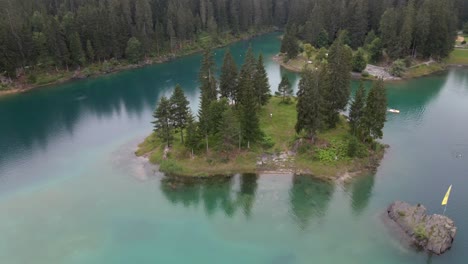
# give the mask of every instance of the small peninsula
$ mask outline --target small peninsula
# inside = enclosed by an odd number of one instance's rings
[[[387,103],[383,80],[376,81],[367,93],[362,81],[351,104],[349,118],[342,115],[350,100],[350,60],[344,42],[344,34],[341,34],[330,48],[331,54],[336,54],[334,58],[312,70],[305,69],[300,80],[297,95],[293,96],[293,89],[288,77],[284,75],[276,93],[272,98],[268,77],[264,67],[263,56],[255,57],[251,47],[247,51],[244,63],[239,71],[229,50],[226,51],[219,81],[214,77],[215,65],[211,51],[205,51],[199,75],[200,91],[200,106],[196,120],[188,107],[189,103],[181,87],[177,85],[170,99],[162,96],[153,115],[154,132],[138,147],[137,156],[147,156],[152,163],[159,164],[160,171],[170,175],[201,177],[241,173],[283,173],[310,174],[323,179],[345,179],[352,175],[374,170],[383,156],[385,148],[378,140],[383,136],[382,130],[386,121]]]

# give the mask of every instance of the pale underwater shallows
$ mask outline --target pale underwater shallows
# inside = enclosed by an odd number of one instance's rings
[[[360,177],[348,185],[330,184],[304,176],[280,175],[243,175],[200,182],[174,181],[154,172],[154,168],[133,155],[138,143],[151,132],[151,114],[159,97],[170,94],[172,87],[178,82],[184,87],[195,111],[198,105],[197,74],[201,57],[194,55],[163,64],[103,77],[35,90],[24,94],[0,98],[0,264],[145,263],[356,263],[411,264],[428,263],[462,264],[468,256],[468,69],[454,69],[439,75],[402,82],[387,84],[389,107],[401,110],[401,114],[389,114],[383,142],[391,146],[376,174]],[[442,256],[432,258],[401,245],[382,223],[381,216],[390,202],[397,199],[426,205],[431,213],[442,213],[441,201],[450,183],[454,186],[446,212],[459,226],[453,249]],[[239,64],[242,60],[245,50],[251,42],[256,53],[263,52],[272,88],[276,89],[283,72],[270,58],[280,49],[276,34],[269,34],[230,46]],[[225,51],[217,49],[216,58],[219,66]],[[299,76],[290,74],[296,85]]]

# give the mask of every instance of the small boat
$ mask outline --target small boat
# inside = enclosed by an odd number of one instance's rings
[[[388,112],[395,113],[400,113],[400,110],[394,109],[389,109]]]

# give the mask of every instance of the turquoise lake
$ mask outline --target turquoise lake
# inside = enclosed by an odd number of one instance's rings
[[[159,98],[170,93],[177,82],[183,86],[195,112],[198,107],[197,77],[201,56],[197,54],[166,63],[91,79],[78,81],[0,98],[0,263],[19,264],[194,263],[285,263],[408,264],[431,263],[457,264],[466,263],[468,256],[468,69],[452,69],[434,76],[386,84],[389,107],[399,109],[402,114],[389,114],[382,141],[390,146],[376,174],[357,178],[348,184],[329,184],[304,176],[282,175],[242,175],[201,182],[176,183],[155,172],[155,168],[133,154],[139,144],[152,130],[151,115]],[[431,213],[443,213],[441,201],[450,183],[453,187],[446,214],[455,220],[458,231],[453,248],[442,256],[430,256],[402,245],[399,240],[382,222],[382,215],[390,202],[397,200],[424,204]],[[276,89],[283,72],[271,59],[279,50],[278,34],[269,34],[229,46],[239,64],[250,43],[257,54],[263,53],[272,89]],[[225,50],[218,49],[215,56],[219,67]],[[289,73],[296,86],[299,77]]]

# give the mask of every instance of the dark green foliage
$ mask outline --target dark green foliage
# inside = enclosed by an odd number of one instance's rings
[[[380,39],[381,38],[375,38],[367,47],[369,55],[369,60],[374,63],[379,62],[382,56],[382,43]]]
[[[296,38],[291,30],[290,30],[286,32],[286,33],[283,37],[281,45],[281,52],[286,53],[288,59],[293,59],[297,57],[299,53],[299,46],[297,38]]]
[[[326,30],[322,29],[319,34],[316,41],[315,42],[315,46],[318,48],[324,48],[328,47],[329,43],[330,43],[328,34]]]
[[[219,130],[221,126],[223,118],[223,113],[230,107],[226,98],[223,98],[219,100],[215,100],[211,101],[209,110],[208,115],[208,129],[210,133],[210,135],[215,135],[219,133]]]
[[[92,45],[90,40],[87,40],[86,49],[87,56],[89,61],[91,62],[94,61],[95,55],[95,53]]]
[[[220,84],[220,93],[221,97],[227,98],[231,101],[237,101],[237,97],[238,93],[237,89],[238,73],[237,66],[235,62],[229,49],[227,49],[224,58],[223,64],[221,69]]]
[[[211,50],[205,50],[203,58],[201,68],[199,74],[199,81],[201,93],[200,96],[200,106],[198,115],[200,128],[202,133],[207,137],[210,132],[210,122],[209,118],[210,114],[210,108],[211,102],[217,100],[217,88],[215,76],[215,64],[213,56]]]
[[[353,55],[352,62],[352,67],[353,71],[358,72],[362,72],[366,67],[367,66],[367,62],[363,51],[362,48],[359,48],[357,52]]]
[[[368,32],[364,41],[364,47],[366,47],[367,49],[368,45],[369,45],[373,42],[375,38],[377,38],[376,34],[375,34],[374,30],[372,30]]]
[[[382,138],[383,136],[383,128],[386,121],[387,103],[386,94],[383,80],[381,79],[374,83],[367,96],[366,103],[364,110],[361,138],[365,141],[369,141]]]
[[[364,110],[366,98],[366,93],[363,81],[361,80],[359,84],[359,88],[356,92],[355,97],[351,105],[350,109],[349,120],[351,129],[351,133],[354,135],[358,135],[359,134],[359,130],[362,126]]]
[[[285,100],[290,98],[293,94],[293,89],[288,77],[287,76],[285,73],[282,77],[282,79],[278,87],[278,91],[282,98],[282,102],[286,102],[288,100]]]
[[[390,69],[390,73],[394,76],[398,77],[402,77],[406,70],[406,68],[405,61],[401,59],[397,59],[399,60],[394,61]]]
[[[200,148],[201,143],[201,139],[199,136],[198,129],[198,125],[194,120],[193,116],[190,112],[187,120],[186,131],[186,136],[184,144],[186,148],[192,151],[197,150]]]
[[[128,40],[127,45],[125,52],[125,57],[130,61],[128,62],[136,64],[137,63],[141,60],[143,56],[142,47],[141,43],[137,38],[133,37]]]
[[[171,105],[170,101],[165,97],[163,96],[160,100],[156,109],[153,114],[155,121],[151,122],[154,124],[154,130],[159,138],[169,146],[170,146],[173,139],[173,123]]]
[[[9,0],[0,2],[0,71],[12,77],[17,68],[33,65],[48,69],[65,69],[69,66],[85,64],[85,57],[89,63],[114,59],[126,58],[136,63],[141,60],[140,56],[165,55],[199,45],[213,46],[228,38],[227,34],[255,33],[274,26],[287,28],[282,50],[293,59],[299,52],[296,37],[318,47],[327,47],[335,38],[339,29],[347,29],[349,38],[344,42],[355,48],[364,44],[369,45],[372,40],[369,30],[382,31],[381,38],[390,55],[403,58],[409,55],[423,57],[443,58],[452,50],[456,29],[462,27],[460,22],[468,20],[467,5],[461,0],[418,0],[414,1],[362,0],[257,0],[253,1],[235,0],[95,0]],[[125,55],[130,38],[136,38],[141,42],[135,59]],[[94,56],[88,52],[88,39],[92,45]]]
[[[463,25],[463,32],[464,34],[468,34],[468,22],[465,22]]]
[[[262,134],[260,128],[258,115],[257,110],[258,108],[255,91],[253,85],[253,81],[248,78],[242,78],[242,81],[238,84],[240,85],[239,89],[242,97],[240,101],[240,114],[241,134],[244,144],[246,143],[248,148],[249,146],[261,138]]]
[[[238,118],[236,114],[232,108],[227,108],[222,114],[218,129],[219,133],[218,134],[218,151],[225,152],[229,152],[233,150],[238,146],[240,139],[240,124]]]
[[[320,48],[316,56],[316,61],[321,62],[326,61],[328,57],[328,50],[323,47],[321,48]]]
[[[172,115],[173,123],[174,128],[179,130],[181,137],[181,142],[184,143],[184,130],[186,127],[188,122],[191,115],[189,108],[189,102],[186,97],[180,85],[176,85],[175,89],[170,99]]]
[[[339,120],[339,112],[345,110],[350,94],[351,69],[352,69],[351,63],[352,59],[352,50],[344,44],[345,33],[341,32],[339,36],[330,47],[328,59],[328,64],[326,64],[325,75],[325,82],[322,88],[323,106],[323,112],[325,116],[325,122],[329,128],[334,128]]]
[[[266,72],[263,60],[263,56],[261,53],[256,64],[256,68],[255,72],[253,76],[253,84],[257,100],[257,104],[261,105],[262,106],[267,104],[270,97],[270,87],[267,73]]]
[[[83,50],[82,44],[78,33],[74,32],[71,36],[70,43],[70,47],[71,57],[74,64],[79,65],[83,65],[86,63],[86,59],[85,54]]]
[[[295,126],[295,129],[297,133],[304,131],[309,139],[314,140],[315,135],[317,131],[322,125],[322,118],[320,109],[321,107],[321,103],[320,88],[321,82],[318,70],[313,71],[306,69],[302,74],[302,78],[299,84],[297,110],[297,122]]]

